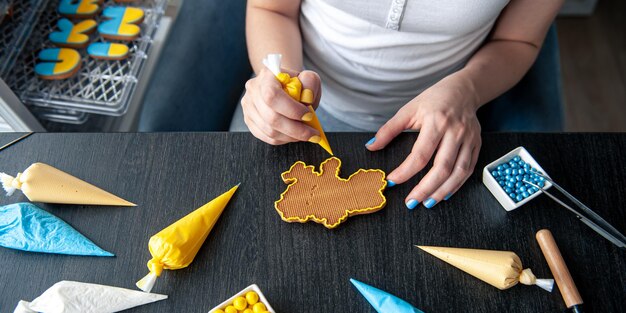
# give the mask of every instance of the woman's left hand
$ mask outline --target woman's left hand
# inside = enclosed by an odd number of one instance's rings
[[[476,115],[477,101],[471,82],[453,74],[445,78],[423,92],[400,109],[377,133],[366,145],[367,149],[374,151],[382,149],[394,138],[403,131],[409,129],[419,130],[419,134],[411,152],[400,166],[386,176],[390,186],[405,182],[422,170],[434,155],[433,167],[412,190],[405,199],[406,206],[411,210],[423,201],[424,207],[431,208],[442,200],[446,200],[457,191],[472,173],[476,164],[481,144],[481,128]]]

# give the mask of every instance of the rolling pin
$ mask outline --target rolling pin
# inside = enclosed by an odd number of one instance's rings
[[[582,307],[583,301],[576,287],[569,271],[564,261],[557,245],[550,231],[546,229],[542,229],[536,233],[536,238],[544,255],[568,309],[575,313],[583,313]]]

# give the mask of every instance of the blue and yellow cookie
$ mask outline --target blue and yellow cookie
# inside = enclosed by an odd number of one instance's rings
[[[87,46],[89,42],[89,34],[93,32],[97,27],[97,23],[93,20],[86,20],[82,21],[77,24],[73,24],[70,20],[64,18],[57,21],[57,27],[61,30],[50,33],[49,40],[56,45],[62,47],[79,48],[83,48]]]
[[[127,45],[123,44],[115,43],[101,42],[97,42],[89,45],[87,49],[87,53],[92,57],[96,59],[111,60],[121,60],[127,58],[129,53],[129,49]]]
[[[37,63],[34,69],[35,73],[42,79],[53,80],[65,79],[75,74],[80,69],[81,57],[77,50],[66,48],[49,48],[41,51],[38,56],[41,62]]]
[[[99,33],[105,38],[112,40],[122,40],[131,41],[137,38],[140,34],[140,27],[137,25],[143,22],[144,16],[144,12],[142,9],[131,7],[106,7],[103,12],[103,16],[109,20],[101,22],[98,28]]]
[[[100,6],[103,0],[61,0],[58,9],[59,13],[65,16],[75,18],[86,18],[95,16],[100,10]]]

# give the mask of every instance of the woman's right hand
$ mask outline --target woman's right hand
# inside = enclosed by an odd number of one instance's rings
[[[308,106],[292,99],[282,88],[280,83],[271,71],[264,67],[257,76],[247,81],[245,86],[246,90],[241,102],[244,116],[244,121],[254,136],[267,143],[274,145],[279,145],[291,142],[306,141],[318,143],[321,139],[318,131],[304,123],[314,118]],[[317,108],[321,94],[321,82],[318,74],[311,71],[302,71],[297,76],[302,84],[302,89],[311,89],[314,95],[313,108]],[[287,71],[292,77],[297,73]]]

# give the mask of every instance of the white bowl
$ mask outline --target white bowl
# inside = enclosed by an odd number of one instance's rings
[[[257,293],[259,297],[259,302],[262,302],[266,307],[268,312],[275,313],[275,312],[264,296],[260,289],[256,284],[252,284],[230,298],[219,305],[210,310],[208,313],[212,313],[219,309],[225,310],[226,306],[231,304],[235,298],[240,297],[240,296],[245,297],[245,294],[250,291],[253,291]]]
[[[523,205],[540,194],[541,191],[536,192],[523,200],[518,202],[513,201],[492,175],[491,172],[496,169],[498,165],[510,160],[516,156],[519,156],[520,158],[545,176],[549,177],[549,176],[524,147],[518,147],[483,168],[483,182],[484,184],[494,196],[506,211],[511,211]],[[553,185],[546,181],[543,189],[548,189]]]

